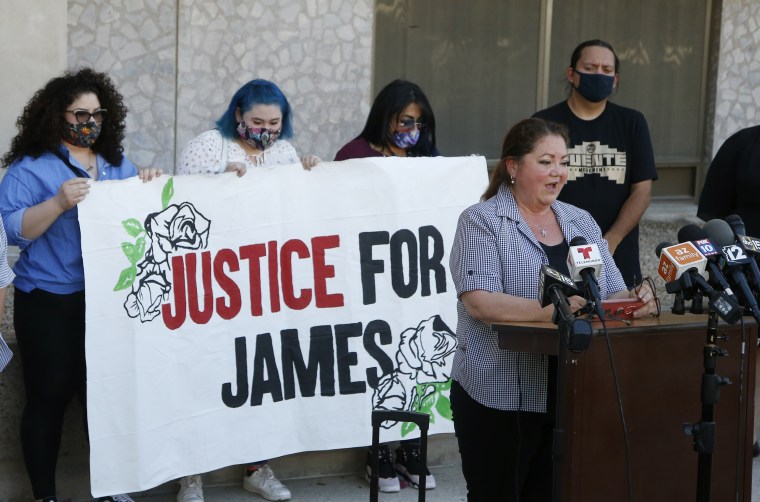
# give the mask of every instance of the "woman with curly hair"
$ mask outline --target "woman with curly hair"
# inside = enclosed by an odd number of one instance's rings
[[[55,472],[65,409],[76,394],[84,405],[86,396],[84,275],[77,206],[87,195],[92,181],[124,179],[138,174],[137,169],[122,153],[127,108],[108,75],[85,68],[53,79],[34,94],[17,121],[18,132],[1,164],[9,169],[0,183],[0,214],[7,231],[9,243],[18,246],[21,252],[15,267],[14,326],[23,363],[23,378],[27,399],[21,420],[21,440],[24,459],[35,499],[44,502],[56,501]],[[145,182],[162,173],[154,169],[144,169],[139,175]],[[128,495],[117,495],[99,499],[106,501],[132,501]]]

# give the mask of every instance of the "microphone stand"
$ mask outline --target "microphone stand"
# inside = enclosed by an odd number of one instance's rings
[[[552,457],[553,461],[552,492],[552,502],[560,502],[562,498],[562,477],[561,466],[564,459],[564,391],[566,350],[569,349],[574,352],[580,352],[588,347],[591,337],[592,331],[590,322],[585,319],[576,319],[570,309],[567,297],[558,287],[553,287],[550,291],[552,302],[555,308],[553,316],[553,322],[558,325],[559,338],[558,343],[558,357],[556,382],[555,415],[555,424],[553,432],[553,442]]]
[[[727,351],[716,346],[716,341],[720,339],[725,340],[725,336],[719,336],[717,328],[718,320],[718,315],[714,308],[709,308],[706,343],[703,349],[703,361],[704,371],[701,384],[701,400],[702,406],[700,422],[694,424],[684,423],[683,428],[684,434],[694,436],[693,449],[698,453],[697,502],[710,502],[712,456],[715,444],[715,434],[714,407],[720,396],[720,386],[731,384],[730,380],[715,373],[717,359],[728,355]]]

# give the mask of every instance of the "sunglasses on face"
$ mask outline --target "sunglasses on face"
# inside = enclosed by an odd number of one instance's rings
[[[74,115],[78,123],[83,124],[92,121],[99,124],[102,123],[107,114],[107,109],[98,109],[93,112],[92,113],[86,110],[82,109],[76,109],[74,110],[66,110],[66,113],[70,113]]]
[[[412,129],[416,126],[418,130],[423,130],[426,128],[426,124],[423,122],[417,122],[415,118],[408,116],[399,117],[397,121],[398,129],[402,131],[407,131]]]

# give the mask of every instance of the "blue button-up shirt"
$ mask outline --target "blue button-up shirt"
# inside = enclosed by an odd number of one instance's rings
[[[42,235],[33,240],[22,238],[22,221],[26,210],[55,196],[63,182],[76,176],[53,152],[47,152],[36,158],[27,156],[13,163],[0,183],[0,211],[5,227],[9,243],[18,246],[21,252],[13,271],[16,275],[14,286],[25,293],[37,288],[57,294],[67,294],[84,290],[84,275],[78,218],[78,208],[74,207],[61,214]],[[135,176],[138,170],[125,156],[120,166],[114,166],[98,155],[98,180],[116,180]],[[67,149],[61,147],[61,153],[69,157],[70,162],[81,171],[83,176],[89,177],[85,170],[69,153]]]

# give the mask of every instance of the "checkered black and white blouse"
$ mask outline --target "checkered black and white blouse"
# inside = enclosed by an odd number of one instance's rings
[[[548,262],[548,257],[520,214],[510,189],[503,185],[495,196],[464,211],[460,217],[450,257],[450,267],[458,297],[467,291],[481,290],[537,299],[540,267]],[[452,377],[479,403],[495,409],[541,412],[546,411],[547,385],[547,355],[499,350],[497,335],[488,324],[469,316],[461,300],[457,304],[458,316],[457,335],[458,345],[453,364]],[[625,290],[626,286],[611,256],[600,229],[587,211],[556,200],[551,206],[567,243],[578,235],[598,245],[604,262],[599,279],[600,293],[603,299],[615,292]]]

